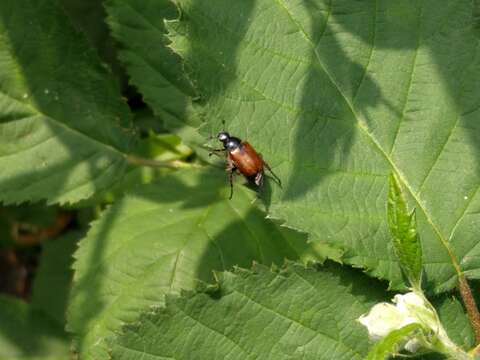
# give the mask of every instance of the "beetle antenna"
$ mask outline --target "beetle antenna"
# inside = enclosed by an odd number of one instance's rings
[[[282,188],[282,184],[280,179],[279,179],[277,175],[272,172],[270,172],[271,174],[271,176],[268,176],[273,179],[276,184],[277,182],[277,185],[281,188]]]

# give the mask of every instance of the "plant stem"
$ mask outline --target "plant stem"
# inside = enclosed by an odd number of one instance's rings
[[[181,160],[161,161],[143,158],[132,155],[126,155],[126,159],[129,164],[137,166],[142,166],[158,168],[168,168],[172,169],[189,168],[201,168],[200,165],[187,162]]]
[[[465,306],[466,308],[468,317],[473,328],[475,334],[476,344],[480,344],[480,313],[474,298],[470,287],[463,273],[459,275],[459,290]]]

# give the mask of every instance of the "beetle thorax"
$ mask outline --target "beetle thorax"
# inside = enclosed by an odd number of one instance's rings
[[[225,150],[230,151],[234,151],[234,150],[239,148],[241,144],[241,140],[238,138],[230,136],[227,132],[221,132],[217,135],[217,139],[222,142]]]

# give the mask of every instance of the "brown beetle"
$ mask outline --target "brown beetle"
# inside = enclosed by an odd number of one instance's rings
[[[276,182],[281,186],[281,181],[272,170],[270,167],[248,142],[232,136],[228,133],[224,131],[217,134],[217,139],[223,143],[223,149],[214,150],[211,152],[222,152],[226,153],[228,162],[227,166],[227,170],[229,173],[229,177],[231,190],[229,199],[231,199],[233,195],[233,174],[237,171],[246,177],[250,181],[254,182],[257,186],[261,187],[263,184],[265,173],[265,168],[270,172]]]

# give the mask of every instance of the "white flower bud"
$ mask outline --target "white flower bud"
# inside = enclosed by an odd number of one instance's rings
[[[441,323],[434,309],[426,299],[420,294],[413,292],[408,293],[396,295],[393,300],[394,305],[386,302],[377,304],[371,309],[369,313],[361,316],[358,320],[362,324],[368,329],[369,336],[372,340],[377,341],[386,336],[393,331],[414,323],[421,325],[421,333],[417,333],[403,340],[399,347],[411,352],[416,352],[421,346],[429,349],[450,354],[462,355],[457,358],[463,358],[463,351],[456,346],[449,338]]]
[[[370,338],[375,341],[386,336],[392,331],[398,329],[415,322],[415,318],[411,317],[405,312],[401,311],[398,307],[388,303],[383,302],[375,305],[367,315],[363,315],[359,318],[359,322],[363,324],[368,330]]]

